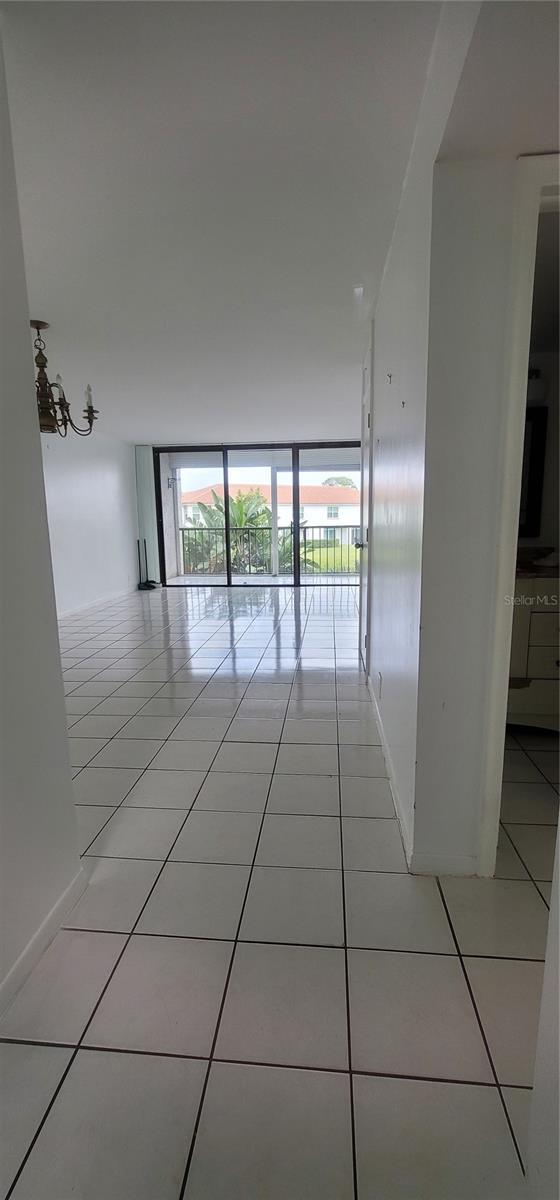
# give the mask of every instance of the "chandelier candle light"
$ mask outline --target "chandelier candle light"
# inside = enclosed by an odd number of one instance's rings
[[[70,405],[66,399],[60,374],[57,374],[54,384],[50,384],[46,371],[47,359],[45,355],[45,343],[41,335],[42,330],[50,328],[46,321],[30,320],[30,326],[37,331],[33,346],[37,352],[34,360],[37,368],[36,391],[41,433],[57,433],[62,437],[66,437],[69,425],[78,436],[90,436],[98,411],[93,407],[92,390],[89,384],[85,390],[86,402],[83,415],[88,427],[84,428],[76,426],[70,414]],[[57,390],[58,396],[56,400],[52,388]]]

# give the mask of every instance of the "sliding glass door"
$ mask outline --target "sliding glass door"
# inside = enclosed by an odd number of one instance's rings
[[[205,583],[228,584],[225,508],[224,464],[222,450],[165,452],[159,455],[161,507],[160,534],[160,550],[163,535],[166,581],[168,585],[184,585]]]
[[[278,446],[154,448],[154,461],[161,578],[167,586],[224,585],[228,586],[356,583],[359,576],[360,506],[360,443],[345,443],[334,446],[322,444]]]
[[[230,524],[231,568],[231,581],[233,585],[293,583],[293,494],[292,451],[288,449],[232,449],[227,451]]]
[[[359,551],[355,544],[361,542],[361,471],[360,446],[301,448],[299,452],[299,501],[300,511],[299,534],[301,582],[329,584],[358,582],[360,568]]]

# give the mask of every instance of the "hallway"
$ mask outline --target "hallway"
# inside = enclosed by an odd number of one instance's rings
[[[515,780],[496,880],[409,876],[376,723],[356,649],[358,632],[357,591],[353,587],[261,588],[154,591],[95,607],[59,623],[81,849],[90,885],[0,1024],[2,1067],[13,1097],[1,1191],[20,1200],[221,1200],[392,1200],[411,1196],[435,1200],[513,1200],[526,1194],[515,1141],[523,1157],[548,913],[545,898],[552,862],[557,805],[553,788],[542,779],[541,825],[528,824],[519,748],[508,758]]]

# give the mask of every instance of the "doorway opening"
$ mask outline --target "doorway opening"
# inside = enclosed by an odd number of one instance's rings
[[[360,576],[360,544],[362,540],[361,465],[359,441],[332,443],[305,443],[153,448],[161,581],[166,586],[281,586],[358,584]]]
[[[540,212],[537,232],[521,482],[507,714],[498,853],[496,875],[517,868],[519,878],[531,878],[545,901],[549,904],[558,818],[558,738],[559,616],[559,488],[557,453],[559,428],[558,368],[559,360],[558,309],[559,255],[559,214],[557,205]]]

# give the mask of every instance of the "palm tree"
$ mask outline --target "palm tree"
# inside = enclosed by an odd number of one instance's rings
[[[243,494],[239,489],[236,496],[229,495],[229,519],[231,528],[239,528],[271,526],[272,520],[272,512],[259,488]],[[199,502],[198,508],[201,519],[191,519],[194,525],[201,525],[212,528],[219,527],[225,527],[225,500],[212,489],[213,504],[209,505]]]
[[[237,491],[237,495],[229,497],[229,518],[232,573],[237,574],[270,574],[272,570],[272,513],[263,494],[256,488],[248,492]],[[194,570],[211,574],[222,574],[225,569],[225,501],[212,489],[212,504],[198,503],[198,514],[196,518],[187,518],[190,524],[201,531],[201,538],[196,538],[192,553],[189,546],[189,564],[185,564],[186,574]],[[278,543],[279,574],[290,574],[293,562],[293,537],[291,529],[282,531]],[[319,568],[313,559],[302,556],[302,563],[311,571]],[[208,530],[208,536],[203,535],[202,530]]]
[[[272,513],[262,493],[257,488],[244,493],[239,490],[236,495],[229,498],[229,518],[232,570],[235,574],[256,573],[271,573],[271,545]],[[215,535],[207,539],[201,538],[200,551],[208,560],[208,571],[216,574],[216,558],[220,560],[219,571],[223,570],[223,563],[225,552],[225,500],[212,490],[212,504],[198,503],[198,517],[189,519],[191,524],[197,528],[220,531],[224,534],[220,539]],[[204,566],[204,562],[198,562],[198,569]]]

